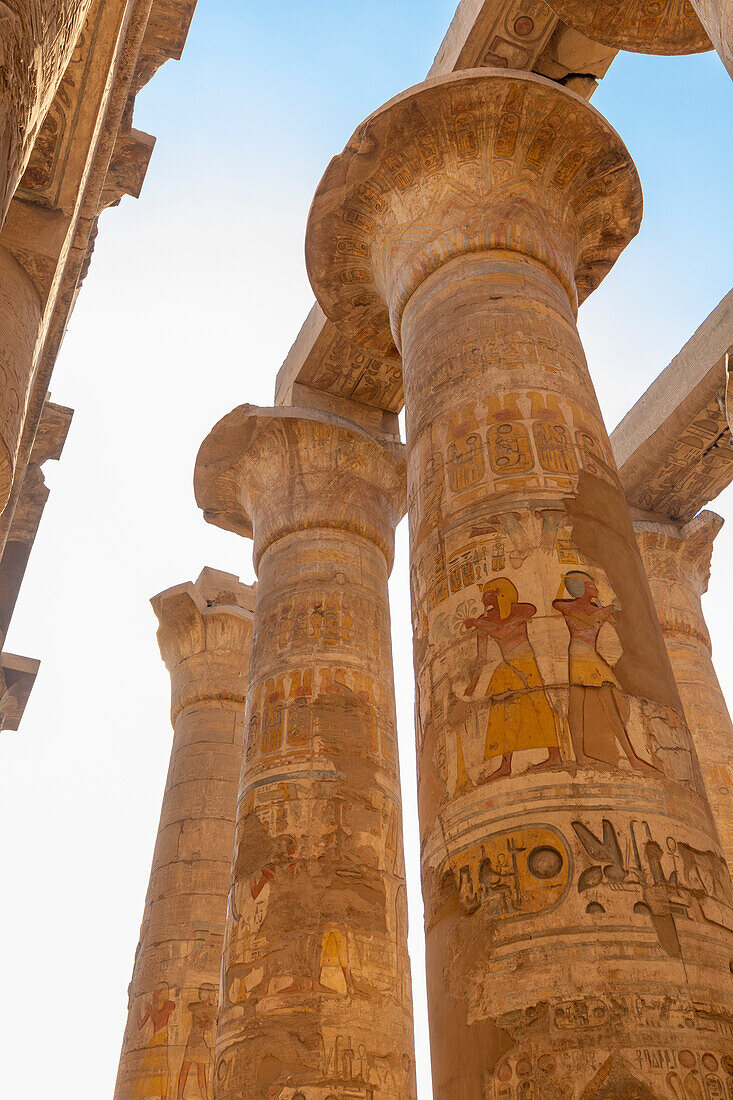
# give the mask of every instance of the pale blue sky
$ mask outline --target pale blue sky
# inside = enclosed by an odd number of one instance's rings
[[[159,137],[142,196],[102,216],[98,246],[52,381],[53,398],[77,410],[62,462],[45,466],[53,492],[32,557],[7,648],[44,661],[21,731],[0,739],[0,827],[6,840],[5,881],[11,902],[0,913],[6,956],[1,1032],[13,1057],[3,1064],[3,1090],[30,1100],[111,1098],[126,1008],[126,999],[170,746],[168,678],[157,653],[151,594],[196,576],[205,563],[252,579],[249,544],[204,524],[192,498],[191,477],[197,446],[218,418],[240,402],[271,403],[275,375],[312,301],[303,263],[303,233],[310,200],[323,169],[365,115],[426,73],[453,14],[452,0],[273,2],[200,0],[182,62],[167,64],[138,98],[135,125]],[[732,89],[716,54],[672,60],[620,55],[593,101],[618,129],[637,161],[647,209],[641,234],[581,312],[581,330],[608,425],[612,427],[731,287]],[[392,595],[417,1013],[420,1100],[430,1100],[422,987],[405,525],[399,532]],[[722,681],[733,688],[733,644],[728,639],[733,588],[724,565],[733,548],[733,523],[720,535],[708,608]],[[716,506],[732,516],[730,491]]]

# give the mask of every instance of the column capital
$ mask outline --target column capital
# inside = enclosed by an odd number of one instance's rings
[[[243,705],[246,693],[248,656],[251,642],[255,586],[245,585],[234,575],[205,567],[196,582],[184,582],[152,597],[151,604],[160,624],[157,635],[161,655],[171,675],[172,691],[171,719],[173,724],[182,709],[197,704],[227,700]]]
[[[628,150],[608,122],[581,97],[544,77],[505,70],[477,69],[431,79],[394,98],[365,121],[324,173],[311,208],[306,238],[306,262],[311,283],[324,312],[350,340],[380,356],[394,355],[400,343],[401,317],[408,299],[427,277],[449,261],[469,253],[503,251],[522,254],[543,264],[560,280],[573,305],[585,299],[601,281],[639,228],[642,210],[641,186]]]
[[[704,510],[686,524],[676,524],[667,520],[656,522],[648,513],[632,512],[634,527],[654,596],[661,627],[666,637],[673,635],[698,639],[711,651],[711,641],[702,612],[701,597],[707,590],[710,577],[713,544],[724,523],[723,517],[709,510]]]
[[[709,51],[713,46],[690,0],[658,0],[654,3],[644,3],[640,0],[603,0],[599,3],[590,3],[586,0],[548,0],[549,6],[569,26],[589,39],[617,49],[660,55],[684,55]]]
[[[338,416],[311,409],[287,408],[261,408],[243,404],[219,421],[199,449],[194,478],[196,499],[209,523],[254,539],[255,568],[268,546],[285,535],[302,529],[325,528],[350,531],[376,543],[391,565],[395,527],[406,510],[406,480],[403,444],[380,440]]]

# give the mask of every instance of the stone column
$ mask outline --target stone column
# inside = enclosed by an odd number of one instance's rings
[[[233,880],[229,900],[216,1059],[216,1100],[327,1100],[415,1100],[415,1076],[401,812],[387,582],[392,563],[394,528],[405,509],[402,446],[380,442],[341,418],[311,410],[241,407],[218,423],[200,449],[195,480],[197,499],[209,522],[254,538],[254,560],[258,581],[247,710],[247,740],[238,803]]]
[[[245,695],[252,629],[254,590],[230,574],[206,568],[195,584],[186,583],[163,592],[151,601],[160,623],[157,639],[171,677],[173,744],[140,936],[129,993],[129,1012],[115,1091],[115,1100],[192,1097],[210,1098],[221,957],[234,832],[237,789],[242,758]]]
[[[381,355],[402,351],[405,389],[420,813],[435,1100],[673,1098],[713,1077],[721,1091],[730,1061],[733,897],[619,478],[576,327],[576,304],[596,287],[640,225],[642,191],[621,138],[588,103],[559,85],[535,76],[484,68],[429,81],[402,94],[369,117],[329,167],[314,198],[305,244],[309,275],[323,310],[351,340]]]
[[[712,646],[700,599],[708,589],[713,543],[723,524],[722,517],[706,510],[684,525],[638,513],[634,525],[673,670],[696,749],[706,789],[729,868],[733,868],[733,726],[712,660]]]
[[[0,100],[2,107],[0,114],[0,228],[4,220],[10,201],[24,171],[37,133],[71,57],[91,0],[4,0],[0,14],[0,55],[3,59],[0,71]]]
[[[733,76],[733,0],[619,0],[549,0],[549,6],[570,26],[590,39],[615,48],[644,53],[674,55],[704,52],[714,46],[731,76]]]

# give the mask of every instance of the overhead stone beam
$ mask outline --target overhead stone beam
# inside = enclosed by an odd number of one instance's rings
[[[618,51],[591,41],[566,26],[542,0],[462,0],[428,74],[431,78],[466,68],[496,67],[535,72],[556,80],[589,99]],[[354,347],[327,319],[317,303],[310,312],[278,374],[275,391],[275,405],[320,403],[324,392],[331,395],[330,410],[363,422],[364,413],[357,405],[343,406],[344,400],[395,414],[403,407],[402,365],[398,356],[386,360]],[[334,397],[340,404],[334,408]]]
[[[41,663],[37,660],[3,652],[0,656],[0,733],[8,730],[17,731]]]
[[[661,516],[687,523],[733,480],[733,447],[729,417],[726,410],[727,362],[733,354],[733,289],[703,323],[679,353],[638,400],[610,436],[629,504]]]
[[[23,297],[16,291],[16,300],[27,304],[20,327],[22,339],[13,337],[12,354],[4,357],[12,368],[15,416],[0,416],[3,429],[8,434],[5,485],[0,488],[0,503],[6,504],[0,516],[0,551],[7,539],[59,347],[80,286],[88,268],[101,210],[118,203],[123,194],[139,195],[155,139],[131,126],[136,94],[167,59],[180,57],[197,0],[93,0],[56,94],[40,127],[25,171],[10,206],[0,237],[0,252],[6,295],[11,286],[22,283]]]

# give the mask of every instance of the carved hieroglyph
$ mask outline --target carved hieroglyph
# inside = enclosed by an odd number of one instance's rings
[[[0,139],[0,227],[4,219],[8,205],[27,162],[34,140],[62,77],[90,4],[90,0],[4,0],[0,10]]]
[[[698,756],[706,789],[729,867],[733,869],[733,726],[713,664],[710,636],[703,614],[701,598],[708,588],[713,541],[723,525],[722,517],[705,510],[687,524],[659,522],[641,514],[634,524],[670,659]]]
[[[705,1],[692,3],[688,0],[549,0],[550,6],[568,25],[575,28],[588,38],[621,49],[653,54],[689,54],[711,49],[710,39],[695,10],[705,6]],[[717,3],[725,4],[728,0],[707,0],[708,9]]]
[[[129,992],[129,1011],[114,1100],[173,1100],[187,1095],[210,1099],[219,980],[239,776],[241,768],[247,674],[252,633],[253,589],[229,574],[206,568],[195,584],[186,583],[165,591],[151,600],[160,624],[157,640],[171,676],[173,744],[143,920]]]
[[[403,447],[381,443],[340,419],[306,410],[265,410],[242,405],[218,423],[200,449],[195,478],[197,499],[209,522],[253,537],[258,583],[247,708],[246,750],[239,795],[233,876],[228,913],[215,1075],[215,1100],[346,1100],[414,1100],[416,1092],[401,813],[387,583],[392,562],[394,529],[405,509]]]
[[[439,1100],[674,1098],[702,1094],[703,1077],[724,1097],[733,1064],[731,994],[733,896],[621,486],[576,327],[574,306],[598,284],[640,225],[641,193],[636,171],[618,135],[587,103],[558,85],[526,74],[476,70],[412,88],[369,117],[329,167],[313,200],[306,240],[308,272],[323,310],[352,341],[382,355],[401,345],[405,389],[420,810],[434,1091]]]

